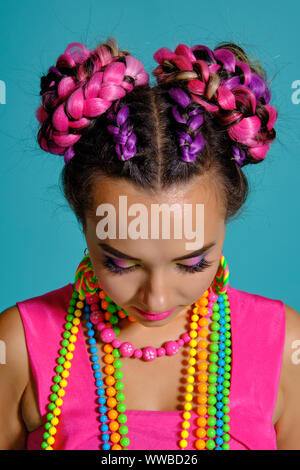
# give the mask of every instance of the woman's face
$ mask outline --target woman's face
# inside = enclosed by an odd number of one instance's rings
[[[216,189],[216,185],[211,183],[207,177],[197,177],[193,183],[154,193],[134,187],[129,181],[113,179],[96,181],[93,186],[94,206],[91,215],[87,216],[85,236],[94,272],[107,295],[140,323],[148,327],[164,326],[176,317],[185,314],[185,307],[190,305],[203,295],[213,280],[217,271],[224,241],[226,226],[224,218],[224,208]],[[162,236],[163,224],[160,216],[158,238],[151,237],[151,231],[159,226],[153,215],[154,204],[166,204],[169,208],[176,203],[183,218],[181,238],[174,237],[174,213],[170,210],[170,237]],[[145,238],[134,239],[133,231],[127,231],[125,236],[119,237],[119,227],[129,227],[141,212],[128,216],[131,204],[141,204],[147,214],[148,228]],[[97,215],[96,208],[103,204],[109,204],[115,209],[116,221],[116,238],[112,238],[112,231],[109,232],[109,238],[101,239],[96,235],[108,231],[108,226],[101,229],[99,222],[107,218],[107,212]],[[191,239],[183,227],[188,227],[188,220],[191,224],[191,230],[203,233],[203,238],[197,234],[198,244],[195,237]],[[184,204],[189,204],[192,209],[189,219],[184,211]],[[197,255],[191,253],[210,245],[211,247]],[[119,196],[126,200],[126,209],[120,205]],[[196,204],[202,205],[203,211],[196,214]],[[194,243],[193,249],[186,249],[186,243]],[[145,235],[145,226],[138,225],[135,230],[140,231],[143,227]],[[140,312],[138,309],[150,313],[149,316]]]

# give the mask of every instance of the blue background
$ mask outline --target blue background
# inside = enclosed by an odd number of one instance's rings
[[[116,0],[112,2],[97,1],[57,0],[47,2],[36,1],[11,1],[1,5],[0,24],[1,53],[0,78],[6,85],[6,103],[0,105],[1,236],[1,281],[2,291],[0,311],[20,301],[63,286],[74,279],[74,274],[86,244],[75,217],[65,201],[58,183],[64,158],[41,151],[36,141],[38,126],[34,113],[40,103],[40,78],[64,51],[69,42],[82,42],[91,49],[111,36],[115,37],[121,49],[127,49],[143,62],[149,74],[157,64],[153,59],[154,51],[164,46],[174,49],[179,43],[204,44],[213,49],[221,41],[233,41],[243,47],[249,55],[258,58],[271,80],[272,103],[279,112],[279,117],[275,125],[277,139],[271,146],[264,162],[244,169],[249,181],[251,192],[241,217],[228,225],[223,252],[228,260],[230,271],[230,284],[239,289],[281,300],[300,311],[299,250],[300,177],[299,130],[300,115],[299,2],[293,1],[282,3],[252,1],[249,7],[245,2],[235,1],[227,2],[215,0],[211,2],[170,0],[165,2],[154,0],[148,2]]]

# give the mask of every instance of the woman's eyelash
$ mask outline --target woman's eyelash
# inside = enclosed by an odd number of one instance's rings
[[[104,255],[105,262],[104,260],[103,265],[107,270],[116,274],[124,274],[135,269],[136,266],[132,266],[127,268],[121,268],[115,264],[114,260],[110,257],[106,255]]]
[[[128,267],[129,268],[122,268],[116,265],[116,264],[112,258],[106,255],[104,255],[105,262],[104,260],[103,265],[108,271],[113,272],[113,273],[122,275],[132,271],[136,269],[136,265]],[[204,257],[198,263],[192,266],[183,265],[177,264],[176,267],[177,270],[190,273],[200,272],[207,268],[207,267],[211,266],[212,263],[207,261]]]
[[[177,264],[176,267],[177,269],[182,270],[186,272],[192,273],[196,272],[200,272],[204,270],[206,268],[212,265],[212,262],[208,262],[204,256],[197,264],[190,266]]]

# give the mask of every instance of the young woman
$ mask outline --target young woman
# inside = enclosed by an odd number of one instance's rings
[[[83,230],[88,248],[79,257],[74,282],[40,296],[18,302],[0,315],[0,337],[6,344],[7,364],[0,367],[0,441],[2,449],[98,449],[102,450],[139,449],[179,450],[300,449],[300,369],[295,348],[300,337],[300,315],[281,301],[242,291],[230,286],[228,262],[222,251],[227,223],[241,208],[247,197],[248,185],[241,167],[262,162],[276,134],[273,127],[278,113],[270,103],[270,93],[264,71],[258,63],[253,63],[237,44],[222,43],[212,51],[207,46],[179,44],[174,52],[164,47],[153,55],[158,64],[153,73],[158,83],[151,87],[142,63],[118,46],[114,39],[110,38],[91,52],[81,43],[71,43],[41,80],[42,103],[37,112],[40,128],[37,140],[44,151],[65,156],[62,178],[65,195]],[[150,236],[158,230],[152,211],[159,205],[171,210],[171,236]],[[178,213],[184,216],[184,232],[180,237],[174,232]],[[194,227],[201,240],[191,249],[188,227]]]

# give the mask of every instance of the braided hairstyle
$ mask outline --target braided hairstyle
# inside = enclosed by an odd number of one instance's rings
[[[277,137],[273,126],[278,116],[277,111],[269,104],[271,96],[264,70],[258,62],[251,62],[242,48],[233,43],[221,43],[213,51],[204,45],[188,46],[180,43],[173,52],[165,47],[158,50],[153,56],[158,65],[152,73],[158,83],[151,87],[142,63],[124,50],[120,50],[115,39],[110,38],[90,52],[82,43],[71,43],[58,59],[55,67],[50,67],[46,76],[41,77],[41,89],[42,103],[36,114],[41,126],[38,133],[38,141],[42,149],[53,154],[64,155],[65,164],[61,176],[64,194],[84,230],[86,226],[86,217],[93,207],[92,186],[96,180],[101,182],[101,178],[124,178],[140,188],[158,191],[175,185],[189,183],[193,178],[208,175],[222,193],[225,222],[237,214],[248,196],[248,182],[241,168],[248,164],[257,164],[264,159],[271,143]]]

